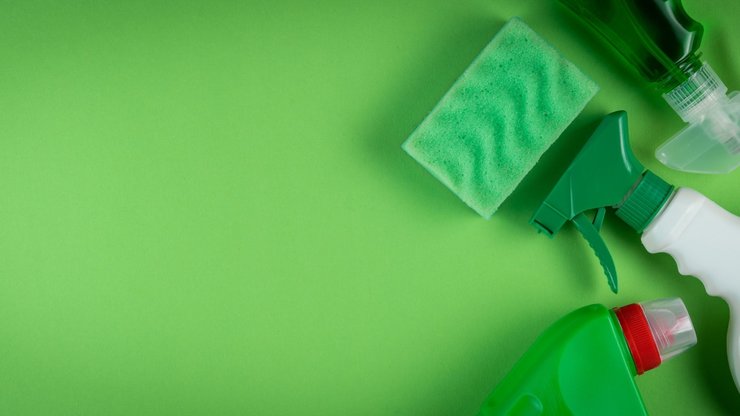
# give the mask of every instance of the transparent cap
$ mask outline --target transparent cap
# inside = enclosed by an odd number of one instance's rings
[[[683,302],[680,298],[674,298],[670,299],[663,299],[639,303],[642,308],[659,351],[661,360],[664,361],[682,353],[696,344],[697,340],[693,325],[687,310]]]
[[[686,81],[671,91],[662,96],[684,121],[690,124],[657,149],[656,156],[660,161],[671,168],[687,172],[704,173],[729,173],[740,165],[740,96],[736,91],[727,96],[727,88],[713,71],[706,63]]]

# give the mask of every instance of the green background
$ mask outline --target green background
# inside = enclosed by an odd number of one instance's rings
[[[0,414],[7,415],[287,415],[470,415],[542,330],[571,309],[597,302],[610,306],[663,297],[682,296],[694,318],[700,344],[689,352],[640,377],[638,383],[652,414],[733,414],[740,403],[727,366],[725,340],[729,309],[721,299],[707,297],[699,280],[679,276],[670,256],[646,254],[637,237],[610,214],[603,232],[620,270],[620,295],[612,295],[587,244],[569,227],[551,241],[526,224],[535,207],[603,114],[622,108],[629,112],[635,153],[646,165],[671,182],[694,187],[733,212],[740,212],[739,171],[726,176],[702,176],[670,171],[651,157],[655,147],[682,126],[678,117],[629,70],[552,1],[429,0],[423,1],[36,1],[0,1]],[[601,85],[601,91],[490,222],[480,218],[399,149],[401,143],[507,19],[517,14]],[[734,0],[684,0],[687,11],[706,26],[704,55],[732,90],[740,89],[740,3]]]

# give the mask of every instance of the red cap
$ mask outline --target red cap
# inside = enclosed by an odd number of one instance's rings
[[[615,311],[633,358],[638,375],[657,367],[661,364],[661,358],[659,350],[644,312],[642,308],[639,304],[632,304],[615,309]]]

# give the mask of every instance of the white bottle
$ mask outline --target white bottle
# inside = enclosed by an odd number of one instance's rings
[[[728,303],[730,310],[730,318],[727,349],[730,366],[736,385],[740,391],[740,315],[740,269],[740,218],[730,213],[703,195],[689,188],[678,188],[669,201],[647,227],[641,238],[643,244],[650,253],[668,253],[674,258],[681,274],[695,276],[702,281],[708,294],[721,297]]]

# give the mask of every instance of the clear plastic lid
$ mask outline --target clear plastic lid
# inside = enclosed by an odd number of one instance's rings
[[[674,298],[670,299],[663,299],[639,303],[642,308],[654,339],[658,348],[662,361],[669,359],[683,352],[696,344],[697,339],[691,319],[683,302],[680,298]]]
[[[740,95],[736,92],[726,96],[727,88],[708,64],[704,64],[695,74],[682,84],[663,96],[684,121],[690,124],[657,149],[656,156],[663,164],[678,170],[699,173],[729,173],[740,165]]]

